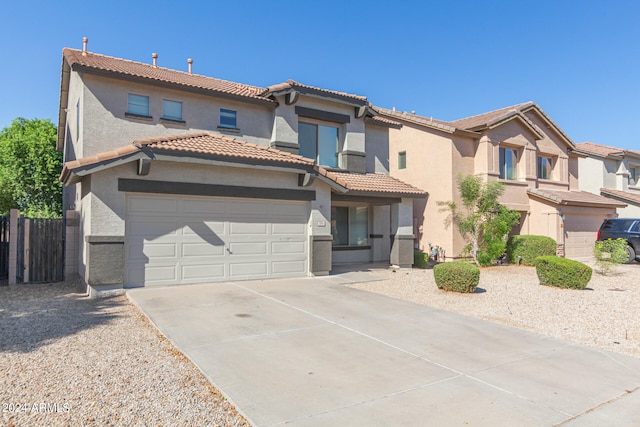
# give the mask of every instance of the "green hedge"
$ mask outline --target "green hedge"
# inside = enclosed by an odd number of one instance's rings
[[[429,261],[429,254],[421,251],[414,251],[414,261],[413,263],[416,268],[420,268],[424,269],[427,268]]]
[[[556,241],[551,238],[546,236],[526,235],[514,235],[508,239],[505,250],[508,262],[512,264],[518,263],[518,256],[521,256],[520,264],[529,265],[535,265],[535,259],[539,256],[552,256],[556,255]]]
[[[588,266],[580,262],[555,256],[541,256],[535,259],[536,272],[541,284],[543,285],[560,287],[561,288],[584,289],[591,278],[592,274],[592,269]]]
[[[454,262],[448,262],[435,265],[433,271],[436,284],[439,289],[464,293],[473,293],[479,283],[480,271],[476,265],[463,261],[458,261]]]

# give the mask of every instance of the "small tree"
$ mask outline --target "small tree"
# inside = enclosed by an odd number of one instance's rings
[[[459,207],[455,201],[442,201],[436,202],[442,209],[451,213],[450,220],[458,229],[461,234],[469,243],[468,248],[474,262],[478,265],[489,265],[493,263],[504,253],[505,245],[505,238],[514,226],[519,223],[520,214],[507,208],[498,202],[498,198],[504,193],[504,185],[496,181],[484,183],[480,177],[469,175],[465,177],[458,175],[457,182],[462,201],[462,207]]]
[[[27,217],[60,217],[62,213],[62,186],[58,179],[62,166],[62,153],[56,150],[56,127],[50,120],[15,118],[9,127],[0,130],[0,213],[5,214],[12,208],[20,209]]]
[[[628,257],[627,248],[628,244],[626,240],[622,238],[615,239],[609,239],[602,241],[596,241],[594,245],[593,254],[596,259],[596,263],[604,276],[612,273],[616,270],[617,266],[627,261]]]

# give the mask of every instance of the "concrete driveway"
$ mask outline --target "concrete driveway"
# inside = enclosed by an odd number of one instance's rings
[[[558,426],[640,426],[640,360],[575,344],[346,287],[342,284],[359,279],[357,273],[325,277],[209,284],[129,290],[127,295],[147,314],[160,330],[205,373],[251,423],[258,426],[290,425],[295,426]]]

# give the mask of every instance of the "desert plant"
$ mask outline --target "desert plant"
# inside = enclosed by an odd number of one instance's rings
[[[449,211],[450,215],[447,220],[454,224],[468,244],[466,249],[470,254],[476,265],[491,265],[504,253],[504,238],[519,221],[520,214],[507,208],[498,202],[498,198],[505,192],[505,185],[497,181],[485,182],[478,176],[470,175],[464,176],[458,175],[457,180],[458,188],[462,202],[462,208],[454,201],[438,201],[437,205],[442,207],[441,210]]]
[[[422,251],[416,251],[418,250],[414,251],[414,263],[413,263],[416,268],[420,268],[424,269],[427,268],[429,261],[429,254]]]
[[[553,286],[562,288],[579,289],[584,289],[591,278],[592,274],[592,270],[589,266],[577,261],[555,256],[541,256],[535,259],[536,272],[541,285]]]
[[[596,259],[596,264],[600,269],[603,275],[606,275],[614,272],[617,266],[627,261],[629,256],[627,250],[628,243],[626,239],[620,238],[615,239],[609,239],[595,242],[593,252],[594,256]]]
[[[510,237],[507,242],[505,250],[507,255],[507,259],[509,263],[518,263],[526,265],[535,265],[535,259],[540,256],[552,256],[556,255],[556,241],[550,237],[533,235],[516,235]]]
[[[436,284],[439,289],[464,293],[473,293],[479,283],[480,271],[478,267],[471,263],[463,261],[442,263],[435,266],[433,270]]]

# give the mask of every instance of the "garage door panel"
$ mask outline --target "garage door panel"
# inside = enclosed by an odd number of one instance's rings
[[[283,274],[298,274],[303,275],[305,272],[305,260],[300,260],[298,261],[276,261],[272,262],[272,271],[274,275]]]
[[[219,263],[208,263],[204,265],[181,265],[182,281],[184,283],[196,283],[206,281],[224,279],[225,277],[225,267],[224,263],[217,262]]]
[[[230,262],[229,267],[230,270],[229,273],[231,277],[260,277],[267,276],[268,270],[268,264],[265,260],[265,262]]]
[[[225,247],[222,245],[214,245],[204,242],[202,243],[183,243],[181,247],[182,247],[182,258],[189,257],[199,257],[222,256],[225,254]]]
[[[146,268],[145,268],[143,273],[145,282],[160,283],[175,283],[178,278],[177,270],[177,265],[168,265],[164,264],[160,265],[156,264],[147,264]]]
[[[251,223],[249,222],[230,222],[230,230],[229,234],[232,236],[237,234],[241,235],[256,234],[263,235],[267,235],[268,228],[268,224],[260,222]]]
[[[225,200],[189,199],[185,199],[183,202],[183,207],[182,212],[185,214],[192,214],[200,218],[203,214],[208,215],[215,215],[217,214],[221,216],[225,213]]]
[[[270,213],[275,217],[286,218],[288,217],[297,218],[306,216],[308,212],[308,208],[305,204],[295,203],[291,203],[283,202],[285,203],[272,204],[270,207]]]
[[[177,258],[177,245],[174,243],[161,243],[149,244],[150,242],[144,245],[140,245],[130,246],[130,254],[133,258],[137,257],[141,257],[147,260],[153,258]]]
[[[184,223],[184,227],[183,232],[184,235],[189,235],[193,234],[201,236],[221,236],[225,234],[225,225],[224,221],[203,221],[197,222],[188,222]]]
[[[267,247],[267,243],[263,241],[254,241],[252,242],[233,242],[229,243],[229,249],[232,256],[247,255],[268,255]]]
[[[178,213],[178,201],[170,198],[160,198],[140,196],[129,200],[128,209],[128,213],[144,212],[145,215],[163,215],[172,214],[174,215]]]
[[[128,195],[126,227],[127,285],[152,285],[190,283],[204,283],[212,281],[305,275],[307,271],[307,226],[309,215],[309,204],[305,202],[290,202],[185,196]]]
[[[175,220],[162,220],[154,219],[156,220],[144,219],[132,219],[130,222],[130,229],[129,236],[144,236],[150,241],[154,240],[157,237],[164,237],[177,234],[179,226]]]
[[[293,255],[298,254],[304,254],[305,243],[301,241],[280,241],[276,242],[271,242],[271,254],[289,254]]]
[[[278,235],[282,234],[291,235],[301,235],[301,236],[306,234],[306,224],[286,223],[273,223],[271,227],[272,231],[272,234]]]

